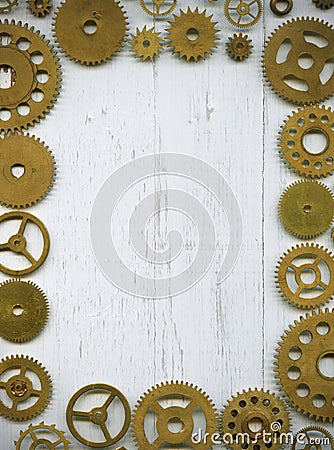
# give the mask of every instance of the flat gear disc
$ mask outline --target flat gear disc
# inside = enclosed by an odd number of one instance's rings
[[[291,448],[291,450],[298,450],[311,449],[313,445],[317,450],[334,450],[334,439],[332,435],[325,428],[317,426],[308,426],[300,430],[295,434]]]
[[[279,204],[279,216],[286,230],[298,237],[304,239],[308,239],[316,237],[326,231],[330,226],[333,220],[334,212],[334,198],[333,194],[326,185],[312,180],[302,180],[291,184],[282,194]]]
[[[261,0],[225,0],[224,10],[225,16],[229,23],[235,27],[243,29],[252,27],[257,23],[261,16],[263,7]]]
[[[28,7],[30,11],[34,16],[39,17],[39,18],[44,17],[49,14],[52,8],[52,4],[51,0],[27,0]]]
[[[124,43],[127,31],[127,23],[125,13],[119,3],[112,0],[66,0],[60,7],[56,13],[54,25],[55,36],[61,50],[69,56],[71,60],[87,65],[98,65],[108,60],[120,50]],[[92,33],[84,29],[88,26],[95,27],[96,31]]]
[[[15,356],[7,357],[0,362],[0,391],[3,391],[2,399],[6,398],[6,402],[0,399],[0,414],[10,420],[20,421],[28,420],[42,413],[50,401],[52,393],[52,384],[51,379],[46,370],[42,365],[30,357],[21,355],[22,356]],[[29,378],[29,372],[34,373],[34,378]],[[36,384],[36,376],[39,380]],[[33,404],[30,402],[36,400]]]
[[[55,425],[46,425],[43,421],[38,425],[34,425],[30,424],[26,430],[20,432],[20,436],[18,440],[14,442],[16,450],[23,450],[28,448],[28,450],[34,450],[40,446],[42,448],[46,448],[54,450],[59,449],[68,450],[70,443],[65,437],[65,433],[56,429]]]
[[[229,41],[226,44],[226,50],[231,58],[232,58],[236,61],[242,61],[248,58],[252,52],[253,45],[251,45],[252,41],[248,39],[248,35],[242,35],[242,33],[237,34],[233,34],[233,37],[228,37]]]
[[[275,30],[265,45],[263,56],[263,69],[265,77],[269,82],[276,93],[286,100],[299,105],[308,105],[324,101],[332,95],[334,91],[334,74],[325,82],[322,81],[321,76],[326,64],[334,58],[334,30],[332,26],[319,19],[309,18],[296,18],[285,23]],[[307,55],[312,58],[313,64],[308,68],[301,67],[299,60],[303,55]],[[284,60],[277,62],[278,57],[282,59],[279,52],[285,44],[290,44],[291,48]],[[316,35],[324,39],[327,45],[320,47],[314,41],[310,41],[309,36]]]
[[[50,191],[55,181],[56,167],[52,154],[44,143],[34,137],[15,134],[0,139],[0,158],[2,162],[2,169],[0,172],[0,204],[10,208],[26,208],[31,206],[42,200]],[[14,167],[23,169],[23,174],[18,177],[13,171]]]
[[[154,57],[159,56],[159,51],[162,50],[162,42],[159,33],[154,32],[154,28],[147,30],[146,26],[140,31],[138,27],[136,30],[136,34],[131,36],[133,40],[129,42],[132,47],[130,51],[136,53],[134,56],[136,58],[142,58],[142,61],[146,61],[148,59],[153,62]]]
[[[303,176],[313,178],[325,177],[333,172],[334,168],[334,114],[330,108],[315,106],[317,107],[307,107],[294,112],[285,122],[280,133],[279,140],[280,155],[285,164],[296,173]],[[322,151],[318,152],[313,152],[305,146],[305,138],[313,134],[322,135],[325,139],[325,145]]]
[[[13,81],[8,89],[0,89],[0,102],[1,108],[0,131],[12,131],[24,129],[43,119],[53,106],[59,93],[61,80],[61,72],[59,63],[53,48],[38,31],[34,31],[33,27],[29,29],[27,24],[18,23],[5,21],[0,23],[1,40],[0,45],[0,54],[1,64],[10,68],[10,73]]]
[[[315,5],[316,6],[322,9],[328,9],[334,6],[334,0],[312,0]]]
[[[211,400],[201,389],[191,384],[180,382],[168,382],[165,384],[157,385],[146,392],[140,399],[135,407],[133,419],[133,437],[138,448],[142,450],[155,450],[163,448],[167,445],[179,448],[189,448],[205,450],[211,448],[212,444],[211,439],[207,439],[203,438],[200,443],[196,444],[191,440],[195,429],[193,414],[196,408],[205,417],[205,430],[203,430],[203,435],[212,437],[216,431],[217,427],[217,420],[216,411]],[[148,436],[145,427],[145,420],[152,411],[154,412],[155,426],[155,430],[154,437]],[[183,424],[181,430],[177,432],[173,432],[169,430],[168,425],[170,421],[176,421]],[[184,403],[180,407],[180,398]],[[162,406],[161,402],[166,402],[166,405]]]
[[[333,400],[333,383],[334,377],[323,368],[323,364],[326,358],[334,358],[334,313],[327,310],[318,311],[300,318],[299,322],[295,321],[283,335],[278,345],[274,371],[280,390],[286,394],[295,408],[312,419],[332,422],[334,417]]]
[[[224,442],[228,448],[235,450],[243,449],[266,450],[270,438],[271,449],[276,450],[284,447],[284,442],[280,442],[279,437],[281,433],[288,433],[291,426],[291,421],[289,413],[284,403],[277,398],[274,394],[264,390],[255,388],[255,389],[244,390],[232,398],[224,408],[221,424],[222,434],[228,436],[233,436],[233,443],[229,437],[228,442]],[[254,422],[261,423],[261,430],[256,431],[251,427]],[[242,443],[238,440],[241,435],[248,435],[249,441]],[[264,432],[267,434],[264,441]]]

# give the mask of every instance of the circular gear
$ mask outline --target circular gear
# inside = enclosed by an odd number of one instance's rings
[[[334,74],[325,81],[322,76],[324,70],[329,61],[334,59],[334,30],[332,26],[319,19],[309,18],[296,18],[287,22],[274,31],[265,45],[263,56],[263,70],[266,78],[276,93],[286,100],[299,105],[308,105],[321,102],[330,97],[334,91]],[[320,44],[319,40],[311,39],[310,36],[316,36],[327,44]],[[288,44],[291,48],[289,52],[284,51]]]
[[[0,204],[10,208],[26,208],[31,206],[42,200],[50,191],[55,181],[56,167],[52,154],[44,143],[34,137],[15,134],[0,139],[0,158],[2,162],[2,169],[0,173]],[[14,170],[18,170],[17,174]]]
[[[293,6],[293,0],[283,0],[284,3],[283,8],[281,8],[277,5],[280,3],[280,0],[270,0],[270,7],[273,13],[278,16],[282,16],[287,14],[292,10]]]
[[[44,17],[49,14],[52,8],[52,4],[51,0],[27,0],[28,7],[31,13],[35,16],[40,18]]]
[[[313,315],[308,314],[289,327],[278,344],[274,373],[281,391],[286,393],[290,400],[297,410],[313,419],[333,422],[334,417],[333,402],[333,387],[334,375],[330,369],[334,356],[334,313],[327,309],[323,311],[313,312]]]
[[[177,0],[167,1],[169,0],[153,0],[153,2],[149,2],[146,0],[140,0],[140,2],[141,6],[145,13],[149,15],[157,18],[161,18],[166,16],[170,14],[175,8],[177,4]]]
[[[242,33],[237,34],[233,34],[233,37],[228,37],[229,41],[226,44],[226,50],[231,58],[232,58],[236,61],[240,61],[244,60],[248,58],[252,52],[253,45],[251,45],[252,41],[248,39],[248,35],[242,35]]]
[[[25,450],[23,449],[34,450],[40,447],[54,450],[59,449],[68,450],[70,443],[65,437],[65,433],[62,431],[58,431],[55,427],[55,425],[46,425],[43,421],[38,425],[34,425],[30,424],[26,430],[20,432],[20,436],[18,440],[14,442],[16,450]]]
[[[219,39],[216,35],[220,30],[214,29],[218,22],[212,22],[212,16],[206,16],[206,10],[204,10],[200,13],[197,7],[193,12],[189,7],[186,12],[181,10],[179,16],[173,15],[174,19],[173,21],[169,21],[170,28],[166,30],[169,34],[170,43],[166,46],[173,48],[172,54],[179,53],[179,59],[186,58],[187,62],[193,60],[197,62],[199,58],[205,59],[206,55],[212,55],[212,50],[218,46],[214,42]]]
[[[159,51],[163,49],[161,39],[159,33],[154,32],[154,28],[147,30],[146,26],[140,31],[137,27],[136,31],[136,35],[131,35],[132,39],[133,40],[129,42],[132,47],[130,51],[135,53],[134,58],[142,58],[142,61],[146,61],[148,59],[153,62],[154,57],[159,56]]]
[[[7,4],[1,7],[0,8],[0,13],[5,13],[10,12],[13,7],[18,5],[18,0],[5,0]]]
[[[315,5],[316,6],[322,9],[328,9],[334,6],[334,0],[312,0]]]
[[[304,239],[308,239],[316,237],[326,231],[330,226],[332,222],[334,214],[334,197],[332,193],[326,185],[312,180],[302,180],[291,184],[282,194],[279,204],[279,216],[286,230],[298,237]]]
[[[0,415],[15,421],[21,421],[28,420],[42,413],[50,401],[52,393],[52,384],[51,379],[46,370],[40,363],[27,356],[17,356],[7,357],[0,362],[0,392],[2,391],[0,403]],[[32,378],[30,372],[34,375]]]
[[[253,26],[257,23],[261,16],[262,12],[262,4],[261,0],[226,0],[225,3],[224,10],[226,19],[235,27],[244,29],[245,28],[249,28]]]
[[[221,425],[223,435],[229,436],[228,442],[223,442],[230,448],[234,450],[245,449],[259,450],[268,448],[268,442],[270,439],[270,449],[275,450],[283,448],[284,444],[279,438],[281,434],[289,433],[291,425],[291,421],[287,407],[274,394],[264,390],[255,388],[255,389],[244,390],[232,398],[224,408]],[[247,435],[248,440],[241,444],[238,438],[242,435]],[[231,443],[231,436],[234,438]]]
[[[133,436],[138,448],[144,450],[155,450],[171,446],[179,448],[200,448],[203,450],[211,448],[212,444],[210,438],[206,440],[203,436],[208,436],[212,437],[215,433],[217,428],[217,421],[216,410],[207,394],[196,386],[187,383],[179,382],[168,382],[165,384],[157,385],[143,395],[140,399],[135,407],[133,419]],[[195,410],[202,415],[205,420],[202,439],[200,443],[194,445],[192,438],[195,428],[194,419],[193,415]],[[149,431],[145,427],[145,423],[148,416],[153,416],[155,420],[154,432],[151,437]],[[170,430],[171,425],[176,425],[175,432]]]
[[[313,447],[318,450],[334,450],[334,439],[332,435],[325,428],[317,426],[308,426],[298,431],[294,437],[292,445],[291,450],[299,450],[310,449]]]
[[[38,31],[34,31],[33,27],[29,29],[27,24],[5,21],[0,23],[0,56],[2,63],[2,68],[9,76],[8,88],[0,89],[0,131],[12,131],[32,126],[47,114],[54,105],[60,90],[61,76],[59,61],[52,47]]]
[[[281,158],[294,172],[306,177],[315,178],[325,177],[333,172],[334,168],[334,114],[330,108],[316,106],[303,108],[295,112],[286,120],[279,137],[279,145]],[[323,148],[313,150],[306,140],[311,138],[315,135],[321,136],[324,142]]]
[[[60,48],[64,52],[73,60],[82,64],[95,66],[105,62],[118,52],[123,45],[127,31],[127,23],[125,13],[118,2],[111,0],[96,0],[92,3],[85,0],[66,0],[60,7],[56,13],[54,25],[55,36]]]

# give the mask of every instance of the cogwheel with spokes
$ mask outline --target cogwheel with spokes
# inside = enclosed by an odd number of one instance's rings
[[[27,4],[30,11],[34,16],[39,17],[39,18],[44,17],[49,14],[52,8],[52,4],[51,0],[27,0]]]
[[[26,430],[20,432],[20,436],[18,440],[14,442],[16,450],[22,450],[26,449],[33,450],[39,448],[46,448],[54,450],[69,450],[70,441],[65,438],[65,433],[56,429],[55,425],[48,425],[43,422],[39,423],[41,424],[35,425],[30,424]]]
[[[0,13],[6,13],[10,12],[13,7],[18,5],[18,0],[5,0],[5,2],[6,4],[0,7]]]
[[[130,51],[135,53],[135,58],[142,58],[142,61],[146,61],[148,59],[153,62],[154,57],[159,56],[159,51],[162,50],[162,41],[158,32],[154,32],[154,28],[146,30],[146,26],[140,31],[138,27],[136,30],[136,34],[131,36],[133,40],[129,42],[132,47]]]

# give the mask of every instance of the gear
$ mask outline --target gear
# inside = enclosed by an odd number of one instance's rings
[[[27,24],[18,23],[5,21],[0,23],[1,40],[0,45],[0,55],[2,66],[8,68],[7,72],[11,79],[9,89],[0,89],[0,131],[13,131],[32,126],[47,114],[54,105],[60,90],[61,74],[59,60],[54,52],[52,47],[39,32],[35,32],[33,27],[29,29]]]
[[[0,139],[0,158],[2,162],[2,172],[0,172],[0,204],[12,208],[25,208],[33,205],[42,200],[50,191],[55,180],[56,170],[55,162],[52,154],[44,144],[34,137],[15,134]],[[20,176],[15,176],[14,168],[22,169],[24,173]]]
[[[268,441],[270,438],[270,448],[273,450],[283,448],[284,444],[278,437],[283,433],[288,433],[291,426],[291,421],[289,413],[286,407],[273,393],[256,388],[242,391],[232,398],[224,408],[221,425],[223,435],[230,436],[232,432],[233,441],[225,442],[229,448],[235,450],[251,448],[259,450],[268,448]],[[240,443],[239,438],[242,435],[247,435],[248,440]],[[254,425],[261,424],[261,429],[255,431]]]
[[[253,45],[251,45],[252,41],[248,39],[248,35],[243,35],[240,32],[239,35],[235,34],[231,37],[229,37],[229,41],[226,44],[226,49],[230,57],[237,61],[241,61],[249,57],[252,52]]]
[[[0,392],[2,392],[0,403],[0,415],[15,421],[21,421],[28,420],[42,413],[50,401],[52,393],[52,384],[51,379],[46,370],[42,365],[30,357],[21,355],[22,356],[15,356],[7,357],[0,362]],[[34,374],[33,378],[29,378],[29,372]],[[37,376],[38,382],[35,379]]]
[[[39,17],[44,17],[49,14],[52,8],[52,4],[51,0],[27,0],[28,7],[30,11],[34,16]]]
[[[172,13],[172,12],[175,8],[177,4],[177,0],[170,0],[172,1],[164,0],[153,0],[153,3],[146,0],[140,0],[140,2],[141,6],[145,13],[154,17],[158,17],[159,18],[164,17]]]
[[[321,76],[327,63],[334,58],[334,30],[332,26],[318,19],[311,18],[297,18],[287,22],[274,31],[265,46],[263,56],[263,67],[264,75],[278,95],[291,102],[300,105],[308,105],[321,102],[330,97],[334,91],[334,73],[328,80],[324,81]],[[328,44],[320,47],[315,40],[310,41],[310,37],[316,35]],[[285,57],[281,51],[286,49],[287,45],[292,47]],[[306,58],[304,63],[302,57]]]
[[[170,34],[170,42],[167,46],[173,48],[172,54],[179,53],[179,57],[181,60],[184,56],[187,61],[193,60],[197,62],[199,58],[205,59],[206,54],[212,55],[212,49],[217,47],[215,41],[219,39],[216,35],[220,30],[215,29],[215,25],[219,22],[212,22],[212,16],[206,16],[206,10],[203,10],[200,14],[198,8],[193,11],[188,7],[187,13],[181,10],[179,16],[173,15],[175,21],[169,21],[170,28],[166,31]]]
[[[287,14],[292,10],[293,6],[293,0],[284,0],[285,6],[285,7],[281,9],[277,5],[279,2],[279,0],[270,0],[270,7],[273,13],[278,16],[282,16]]]
[[[334,0],[312,0],[315,5],[316,6],[322,9],[328,9],[334,6]]]
[[[138,448],[142,450],[151,450],[177,446],[177,448],[200,448],[203,450],[211,448],[212,444],[211,439],[204,439],[204,435],[212,437],[217,428],[217,420],[216,411],[211,400],[201,389],[191,384],[180,382],[168,382],[165,384],[157,385],[143,395],[140,399],[135,407],[133,419],[133,436]],[[195,427],[193,414],[195,410],[205,418],[205,426],[203,432],[203,440],[198,445],[193,444],[192,438]],[[145,419],[152,413],[155,420],[155,427],[154,435],[150,436],[148,430],[145,429]],[[169,429],[170,425],[181,426],[181,430],[173,432]]]
[[[293,443],[291,449],[292,450],[299,450],[310,449],[314,447],[318,450],[334,450],[334,439],[332,435],[324,428],[317,426],[308,426],[298,431],[294,437]]]
[[[142,61],[149,60],[153,61],[154,57],[159,55],[159,51],[163,48],[161,40],[158,33],[154,32],[154,28],[147,30],[146,26],[140,31],[137,27],[136,31],[136,35],[131,35],[133,41],[129,43],[133,48],[129,51],[136,53],[135,58],[142,58]]]
[[[22,450],[24,449],[33,450],[39,447],[39,446],[55,450],[60,449],[68,450],[70,443],[65,437],[65,433],[62,431],[58,431],[55,427],[55,425],[46,425],[43,421],[38,425],[34,425],[30,424],[27,430],[20,432],[20,436],[18,440],[14,442],[17,450]]]
[[[7,3],[7,5],[0,7],[0,13],[5,13],[10,12],[13,7],[18,5],[18,0],[5,0]]]
[[[3,252],[9,251],[23,256],[30,264],[27,268],[15,269],[10,268],[0,263],[0,271],[8,275],[15,276],[23,276],[31,273],[40,267],[44,262],[48,255],[50,244],[50,240],[48,232],[45,226],[37,217],[25,212],[18,213],[14,212],[10,212],[0,216],[0,224],[12,220],[19,220],[21,221],[18,232],[10,237],[7,242],[0,244],[0,253]],[[27,240],[24,234],[28,221],[37,226],[43,238],[43,248],[40,256],[36,259],[27,249]]]
[[[85,0],[66,0],[60,7],[56,13],[54,28],[56,39],[63,52],[64,52],[73,60],[82,64],[94,66],[105,62],[118,52],[123,45],[127,31],[127,23],[125,14],[119,3],[113,0],[94,0],[94,2],[88,2]]]
[[[44,327],[48,318],[49,312],[49,306],[45,294],[38,286],[31,282],[25,282],[18,280],[8,280],[0,285],[0,336],[12,342],[24,342],[33,339]]]
[[[332,223],[334,214],[334,197],[332,193],[326,185],[312,180],[302,180],[291,184],[284,192],[281,197],[279,205],[279,216],[285,228],[290,232],[299,238],[308,239],[316,237],[326,231]]]
[[[334,356],[334,314],[327,309],[323,311],[320,310],[307,315],[294,322],[285,333],[278,345],[274,373],[281,391],[286,393],[293,405],[304,414],[316,420],[333,421],[334,415],[332,400],[333,400],[333,373],[327,372],[329,365],[327,364]]]
[[[230,23],[234,26],[238,28],[249,28],[256,24],[260,18],[262,13],[262,4],[261,0],[226,0],[224,8],[225,16]]]
[[[279,137],[280,155],[284,162],[295,172],[306,177],[316,178],[325,177],[333,172],[334,168],[334,114],[330,108],[315,106],[317,107],[306,107],[295,112],[286,120]],[[307,136],[311,136],[313,134],[317,134],[322,136],[325,140],[324,148],[319,152],[313,152],[306,145]]]

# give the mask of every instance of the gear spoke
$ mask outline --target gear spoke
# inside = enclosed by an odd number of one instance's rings
[[[107,442],[112,440],[112,438],[109,431],[107,426],[105,422],[100,425],[100,426],[104,436]]]
[[[77,420],[79,419],[86,420],[90,420],[90,412],[86,411],[72,411],[71,415]]]
[[[37,263],[36,259],[32,256],[30,252],[29,252],[25,249],[24,248],[21,252],[22,255],[26,257],[31,264],[31,265],[35,265]]]
[[[38,439],[33,429],[30,429],[29,432],[30,437],[32,438],[35,443]]]
[[[1,244],[0,245],[0,251],[7,251],[9,250],[8,245],[8,241],[7,243]]]
[[[111,393],[108,397],[103,405],[102,404],[102,409],[106,410],[111,404],[115,398],[117,396],[113,393]]]
[[[40,397],[42,395],[42,391],[41,390],[33,389],[32,391],[31,389],[30,396],[35,397]]]
[[[28,221],[28,217],[26,216],[24,216],[21,221],[20,228],[19,226],[18,234],[23,235]]]

